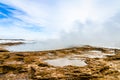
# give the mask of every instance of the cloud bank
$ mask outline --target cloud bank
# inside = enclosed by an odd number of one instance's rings
[[[48,40],[56,40],[60,43],[64,43],[68,45],[81,44],[79,43],[90,44],[109,44],[111,45],[120,43],[120,37],[119,39],[120,31],[120,9],[119,4],[120,6],[120,0],[93,0],[30,0],[32,1],[26,0],[1,0],[0,3],[0,8],[4,10],[0,11],[0,29],[1,33],[0,34],[1,38],[20,38],[36,40],[43,40],[41,41]]]

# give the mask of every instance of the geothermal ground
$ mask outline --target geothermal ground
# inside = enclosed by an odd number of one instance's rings
[[[87,46],[79,47],[75,47],[63,49],[55,50],[42,51],[24,52],[9,52],[9,51],[4,49],[4,47],[8,44],[1,44],[0,47],[0,80],[120,80],[120,50],[118,49],[114,49],[98,47]],[[8,45],[15,45],[13,43],[11,44],[9,43]]]

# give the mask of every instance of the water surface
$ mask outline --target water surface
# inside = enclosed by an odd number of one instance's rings
[[[60,42],[56,41],[26,41],[25,44],[17,45],[6,47],[7,50],[12,51],[17,51],[15,52],[24,51],[38,51],[51,50],[60,49],[72,47],[77,46],[79,47],[85,45],[83,44],[79,44],[65,43],[61,41]],[[115,48],[120,49],[120,47],[118,45],[114,45],[108,44],[110,45],[106,45],[103,43],[101,44],[89,44],[92,46],[102,47],[111,48]],[[87,45],[89,45],[88,43]]]
[[[87,65],[84,60],[80,59],[82,60],[78,59],[74,59],[62,58],[57,58],[59,59],[47,60],[43,61],[46,62],[51,65],[56,66],[60,66],[61,67],[70,65],[75,66],[83,66]]]

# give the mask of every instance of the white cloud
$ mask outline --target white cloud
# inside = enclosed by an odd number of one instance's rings
[[[116,18],[120,15],[120,7],[119,9],[120,1],[118,0],[93,0],[50,0],[52,1],[46,0],[30,0],[32,1],[26,0],[2,0],[0,1],[4,3],[12,6],[15,8],[24,12],[24,14],[19,14],[19,12],[14,11],[14,15],[13,16],[17,18],[22,20],[23,22],[18,21],[18,22],[13,20],[14,25],[13,26],[11,29],[15,31],[10,31],[6,28],[1,29],[3,33],[1,34],[7,36],[10,32],[10,36],[18,37],[19,38],[36,39],[40,39],[45,38],[43,39],[54,38],[62,38],[60,39],[70,43],[74,43],[73,41],[81,43],[81,41],[84,42],[89,42],[87,43],[103,41],[108,42],[106,41],[111,41],[110,39],[113,39],[112,41],[116,41],[115,39],[118,39],[119,42],[120,38],[118,38],[118,37],[120,33],[119,22],[116,22]],[[28,25],[29,24],[34,25],[34,27],[42,27],[45,29],[41,32],[36,32],[30,31],[24,28],[25,27],[31,27],[26,25]],[[21,36],[17,36],[18,33]],[[6,34],[5,31],[8,31]],[[116,29],[117,31],[117,32],[115,31]],[[21,33],[21,34],[19,33],[20,31]],[[111,37],[114,37],[114,39],[113,38]]]

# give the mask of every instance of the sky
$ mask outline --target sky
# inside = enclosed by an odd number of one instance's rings
[[[120,32],[120,0],[0,0],[0,38],[15,38],[19,39],[38,40],[43,40],[41,41],[48,40],[56,40],[60,42],[64,42],[68,44],[72,44],[85,43],[85,44],[90,43],[94,43],[94,44],[103,42],[107,44],[114,42],[118,42],[116,44],[120,43],[120,36],[119,38]]]

